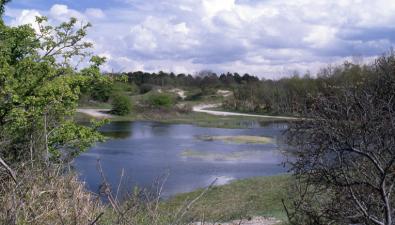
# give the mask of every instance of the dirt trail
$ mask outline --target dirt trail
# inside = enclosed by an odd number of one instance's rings
[[[221,106],[221,104],[201,104],[203,105],[199,105],[193,106],[192,110],[195,112],[199,112],[220,116],[241,116],[248,117],[267,118],[271,119],[292,120],[297,120],[301,118],[292,117],[280,116],[271,116],[255,114],[241,113],[231,112],[212,110],[208,109]],[[77,112],[83,113],[90,116],[97,118],[111,118],[114,116],[110,114],[109,113],[110,109],[77,109]]]
[[[113,116],[109,114],[110,110],[111,109],[77,109],[77,113],[78,112],[97,118],[112,118]]]
[[[193,107],[193,111],[196,112],[200,112],[209,114],[213,115],[224,116],[236,116],[255,117],[263,118],[276,119],[293,120],[297,120],[300,119],[295,117],[277,116],[271,116],[255,114],[240,113],[232,112],[221,111],[211,110],[207,109],[210,108],[218,107],[222,104],[201,104],[203,105],[198,105]]]

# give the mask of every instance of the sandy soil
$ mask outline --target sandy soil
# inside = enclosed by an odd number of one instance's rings
[[[218,89],[217,94],[223,96],[224,97],[228,97],[234,94],[233,93],[233,92],[226,90],[219,90]]]
[[[77,112],[83,113],[90,116],[97,118],[112,118],[113,116],[109,114],[110,109],[77,109]]]
[[[170,91],[170,92],[175,93],[182,99],[185,99],[187,97],[185,91],[181,89],[176,88],[171,90]]]
[[[221,116],[236,116],[255,117],[263,118],[276,119],[292,120],[296,120],[299,118],[294,117],[274,116],[270,116],[254,114],[241,113],[229,112],[221,111],[209,110],[208,108],[220,107],[220,104],[205,104],[203,105],[198,105],[193,107],[193,111],[198,112]]]
[[[275,225],[281,223],[281,221],[274,218],[260,217],[254,217],[250,220],[241,220],[243,221],[237,220],[226,223],[203,223],[199,222],[191,224],[189,225],[240,225]]]

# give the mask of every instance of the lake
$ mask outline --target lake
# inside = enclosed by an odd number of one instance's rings
[[[151,187],[153,183],[161,177],[168,176],[164,186],[163,196],[167,197],[179,193],[191,191],[195,189],[207,186],[217,178],[217,185],[225,184],[233,180],[258,176],[269,176],[285,173],[286,169],[281,164],[284,158],[280,150],[279,139],[287,126],[283,123],[249,124],[250,128],[236,129],[210,128],[184,124],[172,124],[153,122],[113,122],[102,127],[101,132],[111,138],[103,143],[99,143],[78,157],[74,162],[74,166],[90,190],[97,192],[102,180],[97,168],[97,162],[99,158],[108,181],[113,188],[117,187],[123,169],[125,176],[124,182],[130,188],[136,185],[143,187]],[[270,143],[246,143],[235,141],[211,139],[207,137],[223,137],[227,136],[262,136],[270,138]]]

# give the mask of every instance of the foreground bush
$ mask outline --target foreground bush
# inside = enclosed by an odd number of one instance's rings
[[[0,224],[27,224],[31,225],[58,224],[68,224],[83,225],[92,224],[99,215],[103,211],[103,207],[97,197],[86,191],[83,184],[77,180],[77,176],[72,173],[65,175],[60,175],[63,173],[61,167],[41,168],[32,168],[29,163],[18,170],[17,182],[3,177],[0,186]]]

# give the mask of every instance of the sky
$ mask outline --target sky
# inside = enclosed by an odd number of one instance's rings
[[[50,23],[57,24],[72,17],[91,22],[94,26],[89,30],[87,39],[93,43],[95,54],[107,57],[107,62],[103,67],[104,71],[125,72],[140,70],[150,72],[162,71],[191,74],[203,70],[211,70],[218,73],[229,72],[247,73],[266,78],[278,78],[291,75],[296,71],[302,74],[308,71],[314,74],[321,68],[331,65],[337,65],[347,60],[360,63],[372,61],[375,57],[388,51],[395,44],[395,0],[211,0],[37,0],[14,0],[6,6],[5,21],[10,25],[15,26],[28,23],[34,23],[35,16],[44,15],[48,17]]]

